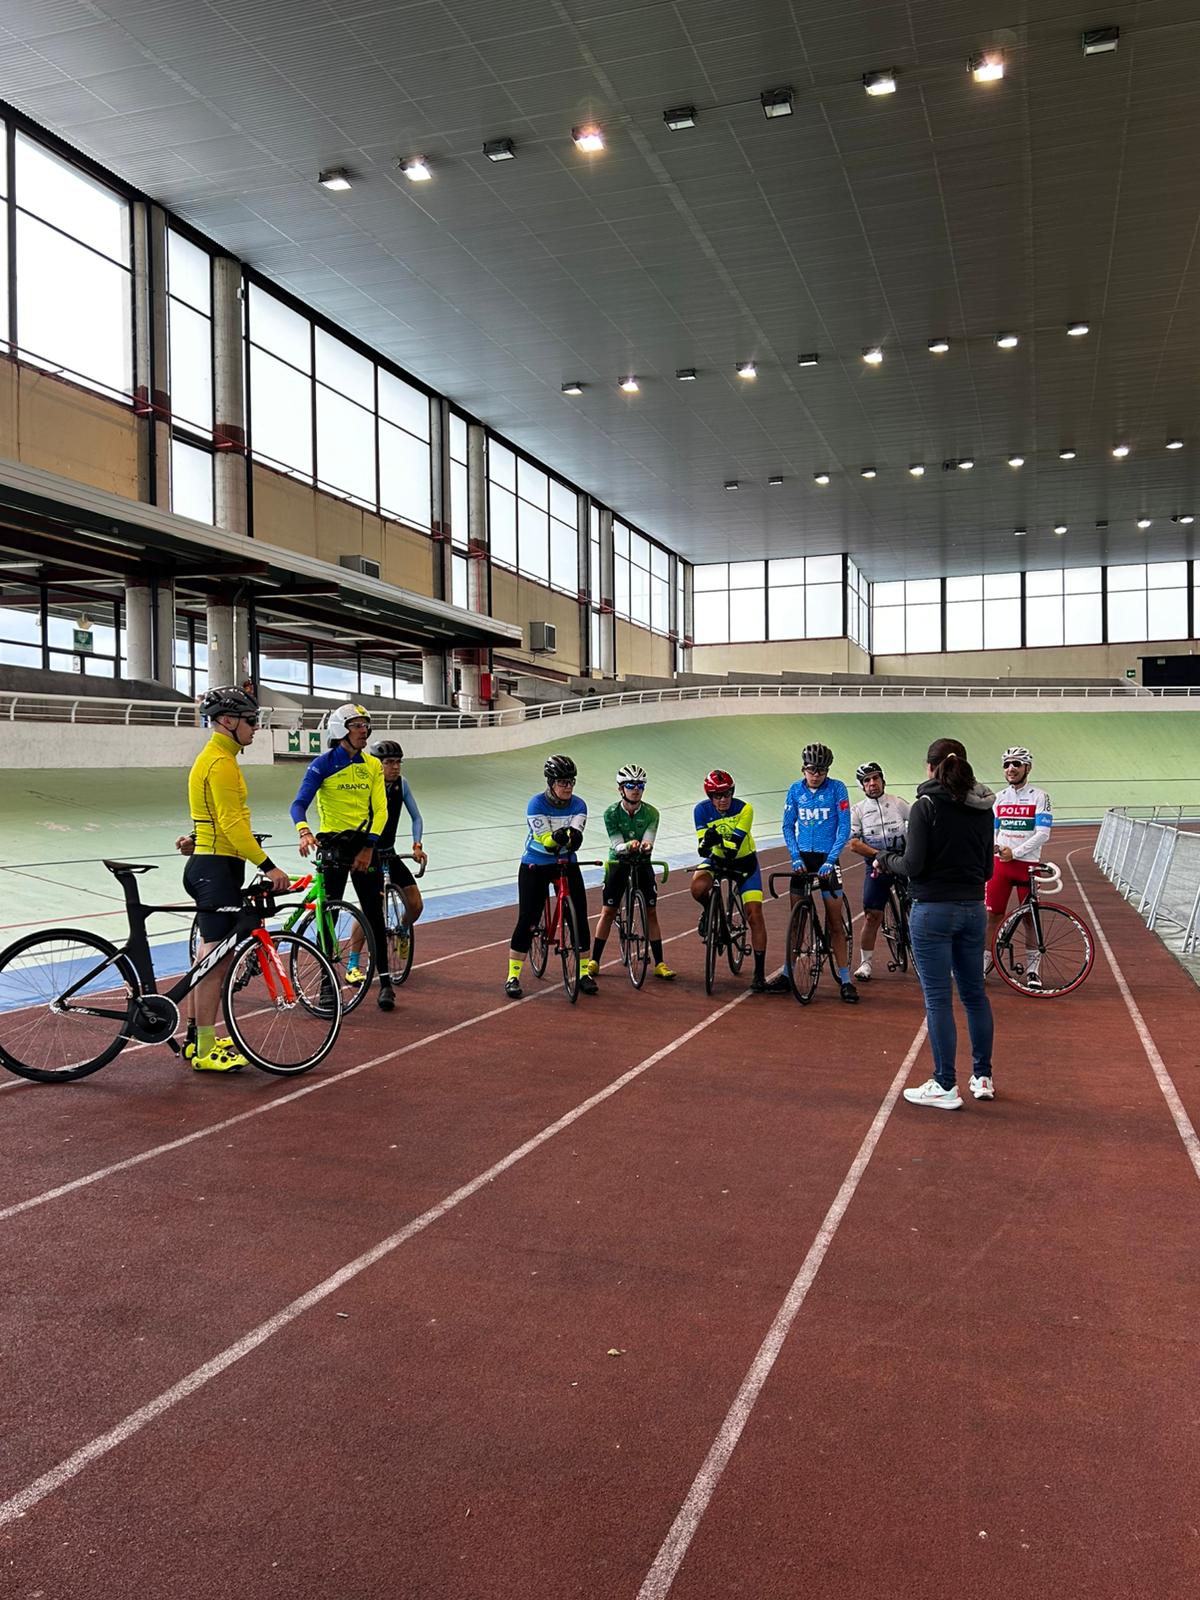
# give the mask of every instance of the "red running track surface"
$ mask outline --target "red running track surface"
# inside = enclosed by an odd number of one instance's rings
[[[611,964],[594,1001],[526,977],[531,999],[516,1006],[500,998],[511,910],[422,926],[417,967],[394,1016],[354,1012],[333,1058],[299,1083],[189,1076],[165,1051],[134,1051],[75,1087],[15,1086],[0,1096],[5,1376],[0,1465],[0,1557],[14,1596],[60,1600],[121,1596],[471,1597],[852,1596],[1194,1596],[1199,1581],[1197,1374],[1199,1177],[1104,955],[1078,995],[1047,1003],[994,987],[997,1101],[947,1115],[893,1103],[922,1015],[917,981],[878,971],[857,1009],[840,1005],[826,977],[812,1007],[744,993],[748,971],[704,997],[691,901],[681,893],[660,903],[679,983],[636,992]],[[1064,843],[1183,1106],[1198,1119],[1196,987],[1090,864],[1090,837],[1068,833]],[[744,1381],[791,1290],[794,1317],[747,1394]],[[777,950],[785,908],[767,905]],[[903,1081],[929,1075],[924,1049]],[[691,1519],[663,1552],[685,1502]],[[1068,870],[1064,902],[1081,905]]]

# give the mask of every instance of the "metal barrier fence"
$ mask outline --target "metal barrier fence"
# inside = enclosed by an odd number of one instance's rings
[[[1173,943],[1180,942],[1185,955],[1200,952],[1200,829],[1185,827],[1181,808],[1157,808],[1147,817],[1136,817],[1124,808],[1106,811],[1094,850],[1095,862],[1154,932]]]

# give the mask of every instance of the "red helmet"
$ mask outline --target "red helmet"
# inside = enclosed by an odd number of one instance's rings
[[[705,777],[703,785],[706,796],[711,798],[714,794],[726,792],[732,794],[734,789],[734,780],[728,772],[716,768]]]

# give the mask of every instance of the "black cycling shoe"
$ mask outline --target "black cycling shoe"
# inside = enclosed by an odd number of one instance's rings
[[[791,991],[791,984],[786,972],[781,972],[766,981],[766,992],[772,994],[787,993]]]
[[[395,992],[391,983],[381,979],[379,986],[377,1001],[378,1008],[382,1011],[389,1012],[393,1010],[395,1005]]]
[[[505,994],[508,999],[517,1000],[524,998],[519,978],[513,977],[508,979],[505,985]]]
[[[858,1003],[860,997],[857,988],[853,982],[848,980],[840,985],[840,996],[843,1002],[854,1004]]]
[[[768,986],[765,977],[761,976],[756,973],[752,978],[749,986],[751,992],[759,994],[767,992]]]
[[[595,979],[587,974],[582,974],[579,980],[579,989],[583,994],[593,995],[598,993],[598,985]]]
[[[697,929],[698,935],[701,941],[706,941],[707,937],[709,908],[706,904],[701,912]]]

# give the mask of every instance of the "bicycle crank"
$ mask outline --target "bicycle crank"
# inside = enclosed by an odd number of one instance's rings
[[[179,1011],[174,1001],[163,995],[153,994],[141,996],[135,1001],[132,1020],[129,1031],[132,1038],[140,1042],[150,1045],[165,1043],[173,1037],[179,1025]]]

